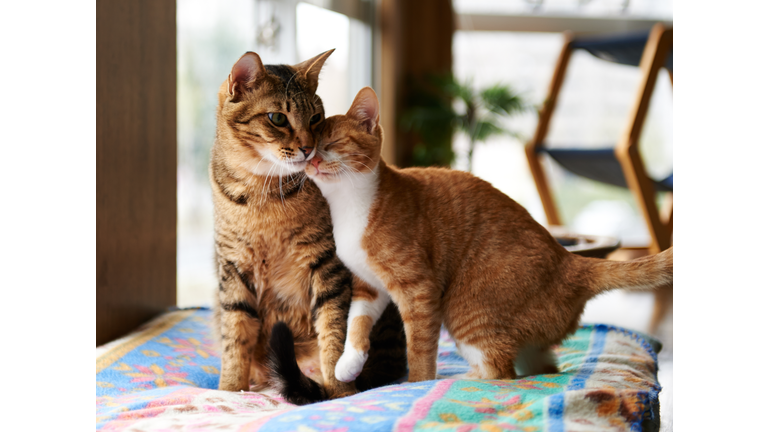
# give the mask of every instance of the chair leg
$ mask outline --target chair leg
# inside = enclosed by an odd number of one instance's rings
[[[672,286],[668,286],[662,288],[655,292],[655,301],[653,314],[650,322],[649,329],[650,333],[656,333],[660,324],[668,313],[671,312],[673,303],[673,290]],[[662,222],[666,228],[666,232],[669,236],[668,243],[665,245],[672,246],[673,206],[673,193],[668,193],[665,199],[661,212]]]
[[[654,308],[649,327],[649,333],[656,334],[662,321],[669,312],[671,312],[673,304],[673,289],[671,285],[658,289],[655,293],[655,299]]]
[[[669,245],[672,245],[673,219],[673,193],[670,192],[666,194],[663,205],[661,211],[661,218],[662,222],[666,228],[666,232],[669,236]]]
[[[621,165],[628,186],[635,197],[645,220],[651,237],[651,253],[657,253],[669,247],[668,241],[669,237],[664,223],[661,219],[656,202],[656,191],[646,172],[639,150],[639,140],[658,73],[663,64],[672,45],[672,34],[671,29],[665,29],[663,25],[657,24],[651,31],[640,65],[641,73],[641,85],[629,117],[629,121],[616,146],[615,154]]]
[[[558,226],[562,225],[554,200],[544,169],[541,158],[536,152],[536,146],[530,145],[525,148],[526,155],[530,170],[542,204],[547,220],[548,226]]]
[[[621,164],[629,188],[637,200],[651,236],[650,253],[658,253],[670,247],[671,232],[667,230],[671,227],[671,205],[668,221],[663,220],[655,201],[656,191],[645,170],[638,148],[639,140],[658,73],[664,62],[672,46],[672,30],[664,28],[663,24],[657,24],[651,31],[641,60],[640,67],[642,76],[641,85],[630,116],[628,124],[615,150],[616,157]],[[655,332],[667,312],[672,308],[672,285],[656,291],[655,307],[650,326],[650,331]]]
[[[534,181],[546,215],[548,224],[553,227],[562,224],[545,174],[540,155],[536,151],[538,147],[542,146],[547,135],[550,121],[556,105],[558,97],[566,72],[571,54],[572,34],[567,31],[564,35],[564,44],[561,50],[550,85],[547,96],[542,107],[539,112],[539,118],[533,138],[525,147],[525,152]]]

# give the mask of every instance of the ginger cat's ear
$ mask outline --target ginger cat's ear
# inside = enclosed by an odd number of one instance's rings
[[[318,84],[319,73],[328,57],[335,51],[335,49],[331,49],[294,66],[299,72],[299,73],[305,77],[308,83],[310,91],[313,93],[316,91]]]
[[[372,133],[375,127],[379,125],[379,103],[375,91],[369,87],[365,87],[359,91],[346,115],[357,120],[361,121],[366,125],[368,133]]]
[[[260,58],[255,52],[246,52],[234,65],[228,78],[228,94],[234,98],[241,96],[246,89],[252,89],[257,81],[266,75],[266,71]]]

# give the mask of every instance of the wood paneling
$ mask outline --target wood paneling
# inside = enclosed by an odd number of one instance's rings
[[[97,18],[97,269],[97,345],[123,335],[176,303],[176,5],[174,0],[100,0],[96,2]]]

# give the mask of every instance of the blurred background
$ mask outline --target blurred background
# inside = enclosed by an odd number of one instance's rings
[[[328,115],[345,113],[360,87],[372,86],[379,96],[385,139],[383,159],[400,167],[440,165],[473,172],[521,204],[543,225],[553,221],[546,214],[524,148],[533,141],[540,114],[552,106],[549,90],[568,33],[581,37],[635,33],[647,34],[657,22],[672,28],[672,1],[649,0],[187,0],[97,1],[97,169],[96,346],[124,335],[171,307],[210,306],[217,288],[213,263],[213,210],[207,168],[214,138],[217,91],[235,62],[246,51],[256,51],[266,64],[294,64],[335,47],[323,69],[318,90]],[[546,139],[547,148],[614,146],[627,127],[643,80],[640,68],[603,61],[578,49],[572,53]],[[571,175],[544,155],[530,159],[543,162],[562,225],[573,234],[616,237],[627,250],[647,253],[655,242],[631,192]],[[672,105],[671,74],[660,72],[639,141],[639,153],[651,178],[660,179],[672,172]],[[647,332],[654,307],[653,293],[612,292],[588,302],[583,322],[599,322]],[[668,313],[655,334],[665,346],[659,358],[662,431],[672,428],[672,313]],[[645,204],[663,199],[650,191]]]
[[[538,109],[543,104],[563,41],[563,32],[569,30],[577,34],[608,34],[649,30],[655,22],[672,23],[672,1],[656,0],[427,0],[416,2],[382,0],[310,1],[282,0],[177,0],[177,127],[178,147],[177,302],[179,306],[211,305],[216,285],[213,264],[213,212],[207,170],[209,152],[214,140],[216,93],[234,63],[245,51],[256,51],[266,64],[293,64],[332,48],[336,49],[324,67],[318,90],[328,115],[345,113],[359,88],[372,85],[380,96],[387,141],[385,159],[400,166],[441,164],[468,171],[469,134],[459,128],[447,135],[447,144],[421,139],[413,121],[423,83],[451,72],[455,82],[475,93],[496,85],[507,89],[519,103],[519,109],[493,120],[499,131],[474,144],[471,171],[522,204],[541,224],[547,221],[522,148],[534,133]],[[613,143],[624,127],[640,81],[640,69],[602,61],[581,50],[573,53],[547,139],[550,148],[584,142],[586,146]],[[616,236],[624,246],[647,246],[650,236],[630,191],[574,176],[546,158],[545,165],[564,226],[581,234]],[[651,178],[663,178],[672,171],[672,99],[670,79],[658,79],[640,142],[640,150]],[[601,297],[604,307],[589,307],[585,319],[614,322],[642,329],[647,326],[652,299],[641,294],[615,293],[613,299],[626,299],[626,307]],[[454,101],[454,111],[462,113],[461,101]],[[444,157],[430,160],[426,155],[439,153]]]
[[[380,96],[385,137],[384,159],[399,166],[442,164],[473,172],[521,204],[542,224],[548,223],[523,148],[532,138],[564,40],[563,32],[570,31],[579,36],[648,31],[657,21],[672,26],[672,1],[660,0],[349,0],[345,1],[247,0],[177,0],[178,147],[177,303],[180,307],[210,305],[217,286],[213,266],[213,211],[207,173],[208,155],[214,138],[216,91],[236,60],[246,51],[256,51],[265,63],[296,63],[332,48],[336,49],[322,71],[318,90],[328,115],[345,113],[359,88],[371,85]],[[597,146],[613,145],[625,126],[641,80],[640,68],[602,61],[583,51],[574,51],[546,139],[550,147],[568,146],[574,143]],[[648,246],[649,234],[635,198],[628,190],[581,178],[548,159],[543,160],[563,226],[575,233],[616,237],[623,246]],[[442,105],[423,93],[435,79],[451,75],[450,82],[475,95],[496,85],[512,97],[509,115],[492,116],[493,132],[474,141],[470,166],[469,158],[470,138],[467,128],[419,123],[420,108],[439,115],[456,115],[467,111],[459,96]],[[672,90],[669,78],[658,79],[640,140],[640,152],[650,177],[660,179],[672,172]],[[607,323],[647,331],[655,300],[650,293],[611,292],[589,302],[582,321]],[[672,430],[672,318],[670,313],[656,333],[665,346],[660,356],[659,378],[666,391],[662,392],[662,430]]]

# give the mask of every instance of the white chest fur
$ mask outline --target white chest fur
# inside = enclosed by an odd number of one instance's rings
[[[369,173],[355,173],[348,176],[344,176],[335,183],[317,183],[319,187],[329,204],[332,218],[337,254],[342,261],[353,273],[378,290],[386,292],[384,284],[368,265],[366,252],[362,248],[361,244],[362,238],[368,223],[369,212],[374,200],[378,181],[378,169]]]

